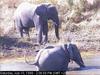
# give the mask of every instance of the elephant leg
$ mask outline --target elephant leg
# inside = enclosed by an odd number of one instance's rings
[[[39,23],[40,23],[38,27],[38,35],[39,33],[38,37],[38,41],[41,45],[42,43],[42,35],[45,35],[45,42],[46,42],[48,38],[47,39],[47,34],[48,30],[47,32],[48,28],[47,21],[45,21],[44,22],[43,17],[39,17]]]
[[[28,37],[28,40],[30,40],[29,29],[30,28],[25,28],[24,30]]]
[[[44,34],[44,41],[43,41],[45,45],[48,41],[48,33],[46,31]]]
[[[85,67],[84,63],[82,59],[76,59],[74,60],[80,67],[81,68]]]
[[[81,67],[85,67],[85,66],[80,53],[76,45],[73,45],[73,51],[75,58],[74,56],[74,61]]]
[[[43,30],[44,40],[43,39],[44,44],[46,44],[48,40],[48,26],[47,22],[44,22],[43,26]]]
[[[69,44],[68,49],[70,55],[70,59],[74,60],[80,67],[85,67],[85,66],[80,53],[76,45],[72,44]]]
[[[19,28],[19,31],[22,38],[23,36],[23,28]]]
[[[16,18],[15,20],[15,24],[16,24],[18,29],[20,33],[20,36],[23,37],[23,29],[22,24],[20,18]]]
[[[38,29],[38,40],[39,44],[42,44],[42,34],[43,28],[40,24],[40,27]]]
[[[24,28],[24,30],[28,37],[30,37],[29,32],[29,28]]]

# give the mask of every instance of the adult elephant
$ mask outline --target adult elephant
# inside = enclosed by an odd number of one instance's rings
[[[84,63],[82,59],[79,51],[76,45],[72,44],[66,45],[68,44],[64,44],[64,46],[59,46],[53,47],[55,46],[49,46],[44,49],[40,50],[36,57],[34,65],[36,65],[37,66],[39,71],[67,71],[68,69],[68,64],[70,61],[71,60],[75,61],[80,67],[81,68],[85,67]]]
[[[56,7],[50,4],[44,4],[36,5],[34,4],[32,5],[26,2],[25,2],[21,4],[20,4],[16,10],[14,14],[14,21],[19,30],[21,37],[23,37],[23,35],[24,31],[28,36],[29,37],[30,37],[29,33],[29,29],[33,27],[37,27],[36,28],[38,32],[38,41],[41,45],[43,42],[46,43],[47,43],[48,39],[48,20],[52,20],[55,28],[55,33],[58,40],[59,38],[59,22],[58,13]],[[43,34],[44,36],[44,41],[43,39]]]

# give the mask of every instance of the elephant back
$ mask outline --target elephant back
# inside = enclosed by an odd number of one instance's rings
[[[20,4],[16,10],[14,14],[14,20],[19,19],[21,20],[22,27],[31,28],[29,27],[34,27],[33,17],[35,13],[36,5],[34,3],[33,5],[27,2],[24,2]]]
[[[26,2],[24,2],[20,4],[17,8],[14,14],[14,16],[19,16],[20,15],[21,17],[22,13],[30,12],[33,7],[32,5]]]
[[[54,47],[53,49],[53,47],[49,49],[48,48],[41,50],[38,60],[38,65],[39,63],[38,68],[39,66],[39,71],[63,71],[67,70],[68,65],[69,61],[69,60],[66,56],[66,54],[62,47],[61,46],[59,47]]]

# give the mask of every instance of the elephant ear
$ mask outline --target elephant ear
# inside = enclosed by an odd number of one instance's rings
[[[43,4],[38,6],[37,5],[36,11],[35,9],[36,14],[40,16],[42,19],[46,19],[47,21],[47,8],[45,4]]]
[[[55,18],[56,20],[58,16],[58,12],[55,6],[53,5],[49,5],[47,10],[48,16],[48,18],[54,21],[55,21]]]

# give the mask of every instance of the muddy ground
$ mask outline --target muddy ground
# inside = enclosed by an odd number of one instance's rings
[[[99,75],[100,73],[100,54],[99,56],[100,52],[99,51],[97,52],[93,51],[89,52],[91,51],[87,52],[81,52],[82,57],[86,66],[85,68],[81,69],[79,69],[79,67],[75,62],[71,63],[69,63],[69,67],[68,65],[69,68],[69,71],[66,72],[66,75]],[[1,59],[0,66],[0,71],[36,71],[37,70],[36,66],[27,64],[25,61],[25,59],[22,55],[21,57],[15,57],[15,58],[13,57],[9,57]]]

